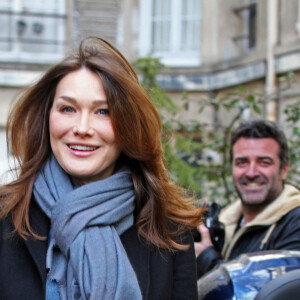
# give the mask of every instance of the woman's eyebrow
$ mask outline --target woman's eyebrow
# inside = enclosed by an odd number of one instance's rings
[[[64,95],[57,97],[58,101],[60,99],[70,102],[74,104],[78,103],[78,102],[75,98],[68,96]],[[107,100],[105,99],[98,99],[100,100],[96,99],[98,100],[93,100],[92,103],[94,106],[99,105],[107,104]]]

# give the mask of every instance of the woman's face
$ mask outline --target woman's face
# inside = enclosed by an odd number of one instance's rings
[[[52,107],[50,111],[49,125],[50,129],[50,142],[53,153],[61,167],[78,183],[82,184],[106,178],[112,175],[117,160],[120,154],[120,149],[116,143],[115,136],[109,114],[108,105],[102,82],[100,78],[94,73],[86,69],[80,69],[80,70],[72,72],[62,78],[57,87]]]

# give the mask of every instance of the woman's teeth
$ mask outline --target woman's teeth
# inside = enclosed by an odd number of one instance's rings
[[[82,151],[92,151],[97,149],[98,147],[89,146],[79,145],[69,145],[69,148],[73,150]]]

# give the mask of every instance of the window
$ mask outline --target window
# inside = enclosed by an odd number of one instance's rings
[[[155,56],[161,58],[163,63],[170,66],[191,66],[200,64],[200,46],[201,28],[200,24],[201,0],[140,0],[140,27],[139,52],[139,56],[145,56],[151,53]]]
[[[255,48],[256,44],[256,18],[257,20],[256,11],[256,0],[246,0],[244,6],[242,6],[238,7],[233,10],[236,15],[242,19],[243,27],[243,31],[242,35],[234,37],[234,41],[237,42],[241,40],[242,42],[243,40],[243,47],[246,52]]]
[[[65,29],[65,0],[59,0],[43,1],[37,0],[0,0],[0,60],[5,61],[15,61],[40,63],[54,62],[62,58],[64,51]]]

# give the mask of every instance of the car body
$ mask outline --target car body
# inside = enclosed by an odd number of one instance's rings
[[[198,281],[198,286],[199,300],[254,300],[254,299],[263,286],[279,276],[296,269],[300,269],[300,251],[275,250],[269,251],[255,252],[241,255],[235,260],[223,263],[202,277]]]

